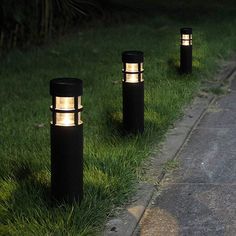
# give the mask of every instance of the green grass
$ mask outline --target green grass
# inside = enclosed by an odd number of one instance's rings
[[[218,3],[212,9],[206,0],[201,6],[201,13],[190,6],[194,4],[187,4],[188,13],[181,0],[167,8],[163,1],[157,11],[156,16],[144,17],[140,20],[120,25],[95,27],[61,40],[56,41],[46,48],[34,48],[26,53],[18,51],[13,52],[1,61],[0,72],[0,185],[0,235],[98,235],[107,217],[111,213],[113,208],[124,203],[135,189],[135,184],[140,177],[140,166],[143,160],[148,157],[153,144],[160,141],[168,128],[176,118],[180,117],[182,107],[189,103],[198,90],[200,82],[203,78],[212,79],[219,60],[228,56],[236,49],[236,20],[233,13],[234,8],[230,4],[222,6]],[[51,207],[50,199],[50,153],[49,132],[50,114],[49,107],[51,100],[49,93],[49,83],[50,79],[64,76],[79,77],[84,81],[83,110],[84,132],[84,200],[81,205]],[[123,136],[121,130],[122,123],[121,72],[121,52],[128,49],[137,49],[145,52],[145,129],[144,135],[132,136]],[[193,74],[188,76],[180,76],[177,71],[179,55],[179,27],[186,26],[193,26],[194,60]]]

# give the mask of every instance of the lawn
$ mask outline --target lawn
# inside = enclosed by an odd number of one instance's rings
[[[142,176],[141,164],[148,156],[154,144],[159,142],[168,128],[182,113],[182,109],[198,93],[201,80],[212,80],[220,61],[236,51],[236,7],[232,1],[221,3],[216,1],[212,7],[211,1],[193,2],[185,6],[183,1],[161,1],[159,5],[155,3],[151,14],[147,8],[138,19],[125,20],[122,24],[113,23],[108,25],[96,24],[62,39],[56,40],[45,48],[33,48],[26,52],[14,51],[1,59],[0,72],[0,229],[0,235],[99,235],[106,219],[115,207],[124,204],[135,189],[135,184]],[[51,116],[49,108],[51,101],[49,93],[49,82],[52,78],[64,76],[81,78],[84,82],[84,94],[82,100],[84,108],[82,115],[84,126],[84,199],[80,207],[76,204],[70,206],[65,204],[57,207],[50,205],[50,122]],[[145,131],[143,135],[123,136],[121,129],[122,125],[121,68],[121,52],[128,49],[142,50],[145,54],[144,72],[145,86]],[[193,75],[180,76],[177,70],[179,59],[179,29],[183,26],[193,27]]]

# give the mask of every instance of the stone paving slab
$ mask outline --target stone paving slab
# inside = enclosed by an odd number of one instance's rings
[[[208,127],[206,128],[212,127],[216,128],[227,127],[236,126],[236,93],[232,93],[228,95],[227,96],[223,97],[214,104],[209,107],[206,114],[202,119],[200,125],[199,123],[199,127]]]
[[[231,84],[231,88],[232,90],[236,90],[236,80],[233,80]]]
[[[172,173],[167,173],[165,177],[164,181],[173,182],[177,183],[178,182],[200,183],[213,182],[221,183],[226,182],[232,182],[236,181],[236,127],[233,129],[228,128],[214,129],[196,129],[193,133],[191,138],[178,159],[179,163],[179,168]]]
[[[217,108],[219,107],[215,106],[213,108],[209,108],[213,110],[209,110],[209,111],[203,119],[200,125],[200,127],[204,127],[208,128],[212,127],[217,128],[221,128],[235,126],[236,128],[236,115],[234,111],[233,110]]]
[[[236,206],[236,183],[234,184],[169,184],[166,186],[162,186],[159,190],[159,196],[157,196],[151,207],[145,212],[144,219],[139,227],[139,231],[134,235],[151,236],[155,236],[159,235],[163,236],[176,235],[215,235],[230,235],[234,236],[236,232],[236,216],[235,212]]]

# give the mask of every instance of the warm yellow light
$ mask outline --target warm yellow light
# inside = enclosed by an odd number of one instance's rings
[[[186,34],[183,34],[182,37],[182,39],[189,40],[190,39],[190,35]]]
[[[56,110],[73,111],[75,108],[74,101],[74,97],[56,97],[56,104],[55,108]],[[75,124],[75,120],[74,116],[75,114],[74,112],[70,113],[62,113],[56,112],[56,122],[55,124],[59,126],[74,126]],[[78,109],[80,109],[82,108],[81,101],[81,96],[79,96],[78,99]],[[83,123],[81,120],[81,112],[78,112],[78,124],[82,124]]]
[[[74,123],[74,113],[56,113],[56,125],[63,126],[72,126],[76,125]]]
[[[131,83],[135,83],[139,82],[139,78],[138,74],[126,74],[126,82]],[[143,81],[143,77],[141,73],[140,77],[140,81]]]
[[[81,96],[79,96],[78,99],[78,109],[82,108],[81,101]]]
[[[126,63],[125,66],[126,67],[125,72],[132,72],[136,73],[136,72],[140,72],[140,80],[143,81],[143,74],[142,76],[143,68],[143,63],[140,63],[140,71],[139,71],[139,67],[138,63]],[[135,83],[139,82],[139,75],[137,74],[127,74],[129,73],[125,74],[126,79],[125,82],[131,83]]]
[[[181,39],[181,43],[183,46],[187,46],[192,45],[192,35],[186,34],[182,34]]]
[[[73,110],[74,108],[74,97],[56,97],[56,106],[55,108],[59,110]]]
[[[138,72],[139,70],[139,68],[138,63],[126,63],[126,72]],[[140,70],[143,71],[143,63],[140,63]]]

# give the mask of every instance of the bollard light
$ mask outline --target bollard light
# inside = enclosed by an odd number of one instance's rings
[[[135,133],[140,132],[141,134],[144,130],[144,91],[143,68],[144,56],[143,52],[139,51],[126,51],[122,53],[123,71],[123,80],[122,84],[123,96],[123,122],[124,130],[128,132]]]
[[[180,31],[181,36],[180,55],[180,72],[183,73],[191,73],[192,71],[192,28],[181,28]]]
[[[58,78],[50,81],[50,93],[52,97],[52,104],[51,109],[52,113],[51,130],[51,190],[52,198],[58,201],[64,201],[70,203],[74,201],[81,201],[83,196],[83,123],[81,119],[81,110],[82,112],[81,98],[83,90],[82,85],[82,80],[74,78]]]

